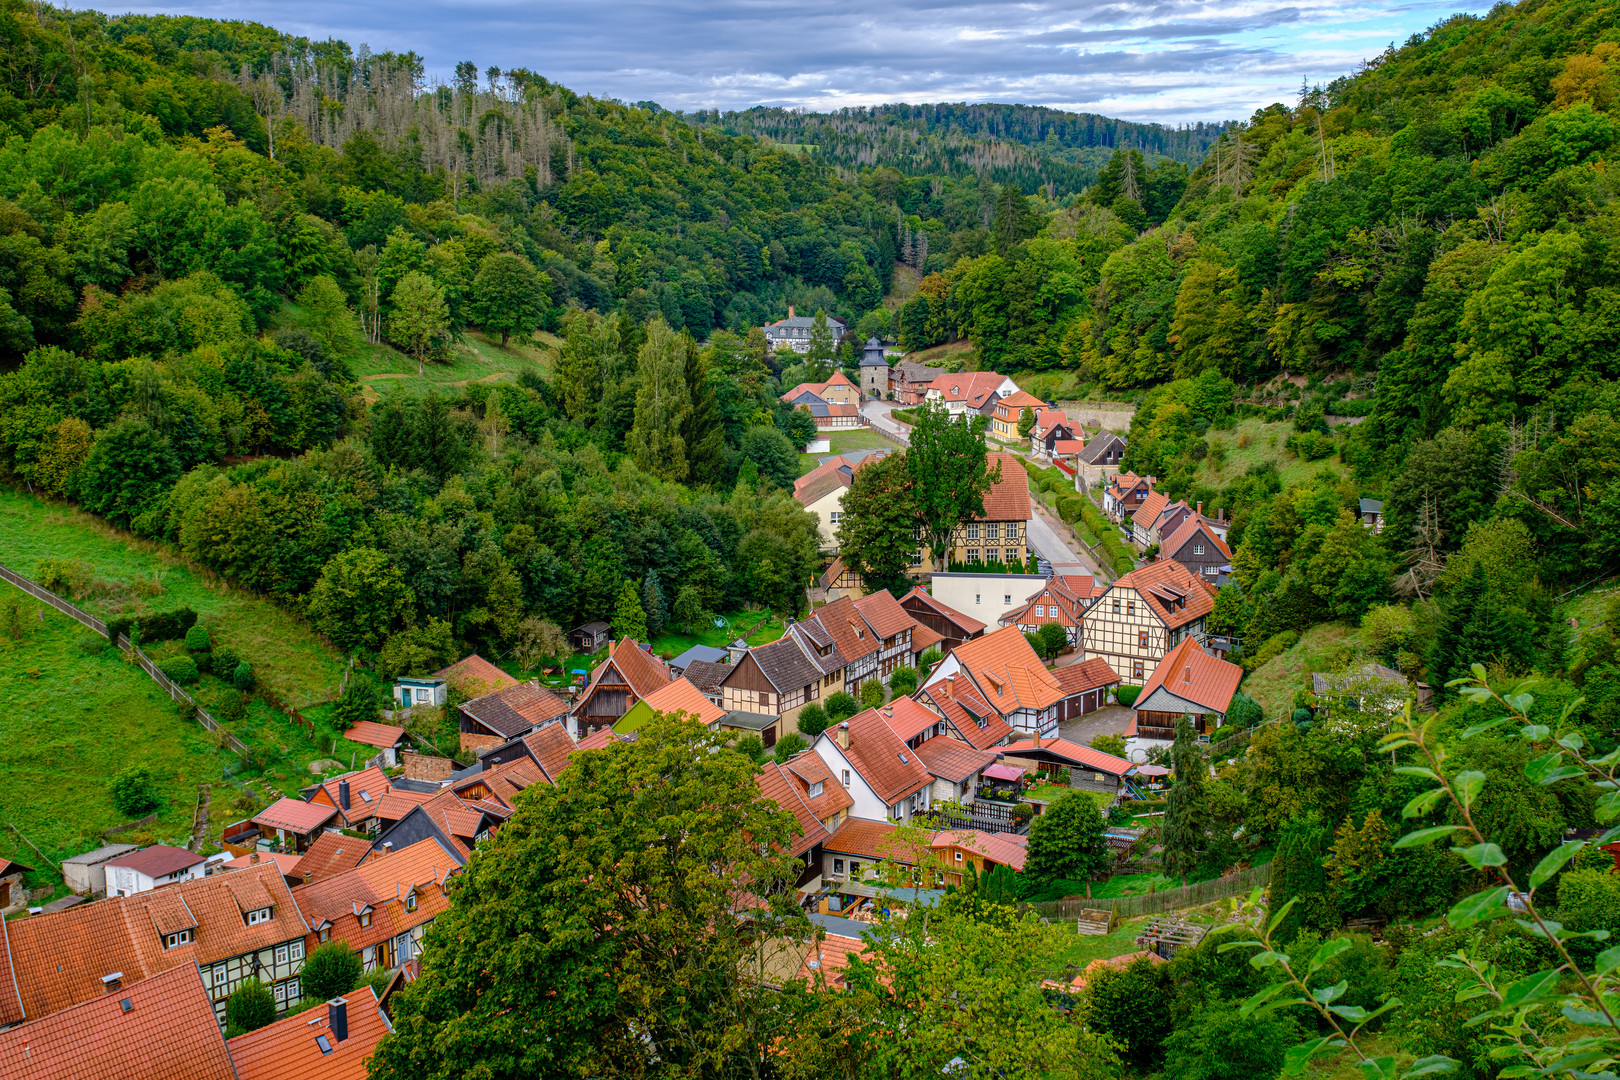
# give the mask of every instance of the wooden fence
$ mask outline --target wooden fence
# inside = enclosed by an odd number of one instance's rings
[[[251,759],[249,748],[233,734],[224,730],[218,722],[199,706],[190,694],[167,677],[144,651],[132,645],[127,635],[120,635],[115,644],[124,652],[132,654],[135,660],[147,673],[173,700],[186,706],[190,715],[208,730],[221,733],[224,745],[248,763]],[[109,637],[106,624],[50,591],[0,565],[0,577],[37,599],[49,605],[103,637]]]
[[[1231,876],[1147,894],[1109,899],[1070,898],[1058,901],[1022,905],[1049,921],[1078,918],[1083,910],[1111,910],[1114,921],[1142,915],[1205,905],[1224,898],[1247,894],[1255,888],[1270,883],[1271,865],[1267,864],[1242,871]]]

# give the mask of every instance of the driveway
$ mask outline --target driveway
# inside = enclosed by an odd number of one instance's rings
[[[871,426],[883,434],[892,438],[904,445],[909,445],[909,427],[893,419],[890,415],[894,407],[893,403],[873,398],[865,398],[861,406],[861,413]]]
[[[1061,531],[1067,527],[1058,522],[1050,508],[1032,492],[1031,499],[1034,511],[1028,524],[1028,533],[1030,545],[1038,555],[1052,564],[1056,572],[1061,573],[1071,567],[1081,567],[1099,581],[1111,580],[1111,575],[1104,575],[1090,554],[1069,544]]]
[[[1117,704],[1103,707],[1087,715],[1064,722],[1059,725],[1059,738],[1084,746],[1098,735],[1123,735],[1133,711]]]

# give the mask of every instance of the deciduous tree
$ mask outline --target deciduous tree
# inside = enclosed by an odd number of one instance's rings
[[[991,470],[982,428],[964,418],[955,421],[942,404],[926,403],[919,407],[904,459],[911,482],[912,502],[918,527],[923,531],[935,569],[942,569],[949,558],[956,529],[961,523],[984,514],[984,497],[1001,478],[1000,465]]]
[[[537,271],[527,258],[513,252],[497,252],[483,257],[472,283],[471,318],[487,331],[499,333],[501,346],[505,348],[512,334],[527,335],[539,326],[549,305],[550,277]]]

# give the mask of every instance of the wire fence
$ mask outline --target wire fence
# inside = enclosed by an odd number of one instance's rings
[[[223,744],[246,762],[251,760],[250,749],[239,738],[227,731],[205,710],[201,708],[190,694],[167,677],[144,651],[132,645],[127,635],[120,635],[115,644],[123,651],[130,654],[155,682],[176,702],[184,705],[189,715],[207,729],[220,734]],[[1,565],[0,578],[73,619],[103,637],[109,637],[107,625],[49,590]]]
[[[1267,885],[1271,877],[1270,863],[1242,871],[1230,876],[1147,894],[1109,899],[1068,898],[1063,900],[1024,905],[1046,920],[1078,918],[1083,910],[1110,910],[1114,921],[1143,915],[1201,906],[1222,899],[1248,893],[1257,887]]]

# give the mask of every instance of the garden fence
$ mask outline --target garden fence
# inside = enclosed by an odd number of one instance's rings
[[[1069,898],[1059,901],[1022,905],[1048,921],[1078,918],[1083,910],[1110,910],[1114,921],[1142,915],[1200,906],[1225,898],[1250,893],[1254,888],[1267,885],[1271,877],[1271,865],[1267,864],[1238,872],[1234,875],[1148,894],[1108,899]]]
[[[120,635],[115,644],[122,650],[133,655],[137,662],[158,685],[175,701],[186,705],[191,716],[207,729],[221,734],[224,745],[246,761],[251,761],[250,748],[233,734],[223,729],[219,723],[200,707],[189,693],[169,679],[145,653],[137,647],[133,647],[127,635]],[[5,567],[0,565],[0,577],[37,599],[49,605],[103,637],[109,636],[106,624],[50,591]]]

